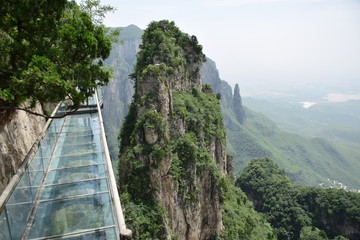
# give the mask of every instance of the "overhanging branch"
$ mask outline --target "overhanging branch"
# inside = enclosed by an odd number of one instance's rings
[[[63,118],[69,115],[70,115],[78,110],[78,108],[75,109],[62,115],[58,116],[51,116],[35,112],[31,111],[31,110],[19,107],[10,107],[2,106],[0,109],[5,110],[19,110],[24,111],[30,114],[37,116],[43,117],[47,119],[51,118],[52,119],[58,119]]]

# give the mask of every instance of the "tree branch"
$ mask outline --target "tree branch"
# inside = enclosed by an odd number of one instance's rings
[[[2,106],[0,109],[7,110],[19,110],[24,111],[30,114],[37,116],[43,117],[47,119],[51,118],[52,119],[58,119],[63,118],[69,115],[70,115],[78,110],[78,108],[75,109],[60,116],[50,116],[43,114],[31,111],[31,110],[18,107],[10,107]]]

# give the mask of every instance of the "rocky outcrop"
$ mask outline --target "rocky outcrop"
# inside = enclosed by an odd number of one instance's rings
[[[141,29],[133,25],[127,26],[129,27],[120,28],[121,32],[120,38],[123,42],[119,43],[113,43],[113,47],[110,56],[105,62],[105,65],[114,66],[114,76],[108,84],[103,87],[103,97],[104,107],[102,113],[103,113],[105,128],[108,140],[110,153],[111,153],[112,159],[117,159],[119,150],[117,146],[117,140],[120,128],[129,108],[134,92],[134,83],[129,75],[133,72],[136,61],[136,54],[139,50],[139,46],[141,42],[141,36],[143,32]]]
[[[238,84],[237,83],[234,90],[234,94],[232,94],[232,89],[230,85],[225,81],[220,79],[218,71],[215,62],[208,58],[203,65],[202,70],[202,81],[203,83],[211,85],[215,92],[221,95],[221,106],[224,113],[225,125],[227,129],[231,130],[238,129],[238,124],[232,121],[229,115],[232,113],[240,124],[245,124],[246,120],[245,112],[242,105],[242,100],[241,98]]]
[[[217,93],[221,95],[221,103],[222,109],[231,109],[232,103],[232,89],[230,85],[225,81],[220,79],[219,73],[216,67],[216,63],[212,60],[208,58],[206,58],[206,62],[203,64],[201,72],[201,79],[204,84],[210,84],[215,93]]]
[[[7,120],[3,119],[4,122],[1,123],[0,134],[0,195],[16,172],[21,165],[23,160],[41,132],[43,127],[45,124],[45,119],[42,117],[35,116],[22,111],[17,111],[11,114]],[[42,113],[42,109],[40,105],[37,105],[34,111]],[[8,113],[0,113],[3,114],[10,114]]]
[[[236,118],[240,124],[244,124],[245,122],[245,112],[242,105],[242,100],[240,94],[239,86],[237,83],[235,86],[234,93],[232,101],[232,108]]]
[[[126,115],[134,93],[134,85],[129,75],[133,72],[136,61],[136,55],[139,50],[139,46],[141,42],[141,36],[143,31],[139,28],[133,25],[127,26],[129,27],[120,28],[121,34],[120,38],[123,42],[119,43],[113,43],[113,47],[110,56],[105,62],[105,65],[114,66],[114,78],[112,78],[108,85],[103,87],[103,96],[104,106],[103,113],[106,124],[110,123],[115,129],[119,129],[123,120]]]
[[[134,75],[136,79],[134,100],[124,123],[121,138],[120,179],[121,191],[130,195],[131,202],[126,209],[138,204],[140,210],[145,206],[152,209],[152,216],[156,215],[156,224],[161,229],[151,230],[147,225],[140,228],[144,220],[137,222],[133,220],[138,217],[134,216],[127,220],[135,235],[141,235],[150,230],[149,236],[161,239],[209,239],[219,235],[222,229],[221,194],[220,188],[217,182],[220,176],[226,176],[228,166],[226,157],[225,134],[222,121],[219,101],[211,90],[201,85],[200,74],[203,59],[203,55],[195,37],[191,37],[183,33],[172,23],[163,21],[151,23],[144,34],[144,41],[140,51]],[[142,212],[143,219],[150,215],[147,210]],[[127,217],[136,211],[125,213]],[[148,222],[154,222],[153,218],[149,218]]]

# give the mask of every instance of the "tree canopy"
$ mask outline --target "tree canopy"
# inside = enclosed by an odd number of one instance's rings
[[[343,235],[351,239],[359,239],[360,235],[360,194],[339,189],[325,189],[317,187],[302,186],[291,183],[285,172],[269,159],[256,159],[251,161],[247,167],[242,171],[235,184],[242,189],[254,203],[255,209],[264,214],[266,219],[276,229],[279,239],[287,240],[288,239],[347,239],[339,235]]]
[[[102,24],[95,23],[93,17],[84,7],[80,8],[74,1],[60,0],[3,0],[0,7],[0,107],[17,107],[29,99],[25,108],[34,106],[36,102],[44,103],[53,102],[58,102],[67,98],[72,100],[72,108],[76,108],[88,97],[92,95],[98,85],[104,85],[109,81],[110,73],[103,65],[102,60],[108,57],[111,49],[111,43]],[[95,1],[87,0],[95,5],[100,3]]]

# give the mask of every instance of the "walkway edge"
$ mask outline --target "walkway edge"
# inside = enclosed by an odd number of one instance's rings
[[[36,152],[44,136],[46,131],[50,124],[52,120],[50,117],[45,124],[40,134],[37,138],[27,154],[24,159],[21,165],[14,176],[11,179],[9,183],[5,189],[4,190],[0,197],[0,211],[2,211],[4,207],[4,206],[11,194],[13,189],[15,189],[15,187],[28,167],[32,159],[32,154]],[[51,116],[52,117],[55,115],[57,111],[60,106],[61,102],[56,106],[56,107],[52,113]]]
[[[106,138],[101,110],[99,103],[97,91],[95,95],[96,97],[96,103],[98,107],[99,122],[101,131],[101,135],[103,139],[103,144],[106,162],[109,174],[111,196],[112,194],[115,209],[118,221],[120,234],[120,238],[122,237],[126,239],[130,239],[132,234],[131,230],[126,228],[125,220],[123,212],[121,205],[115,177],[113,170],[110,156],[109,152]]]

